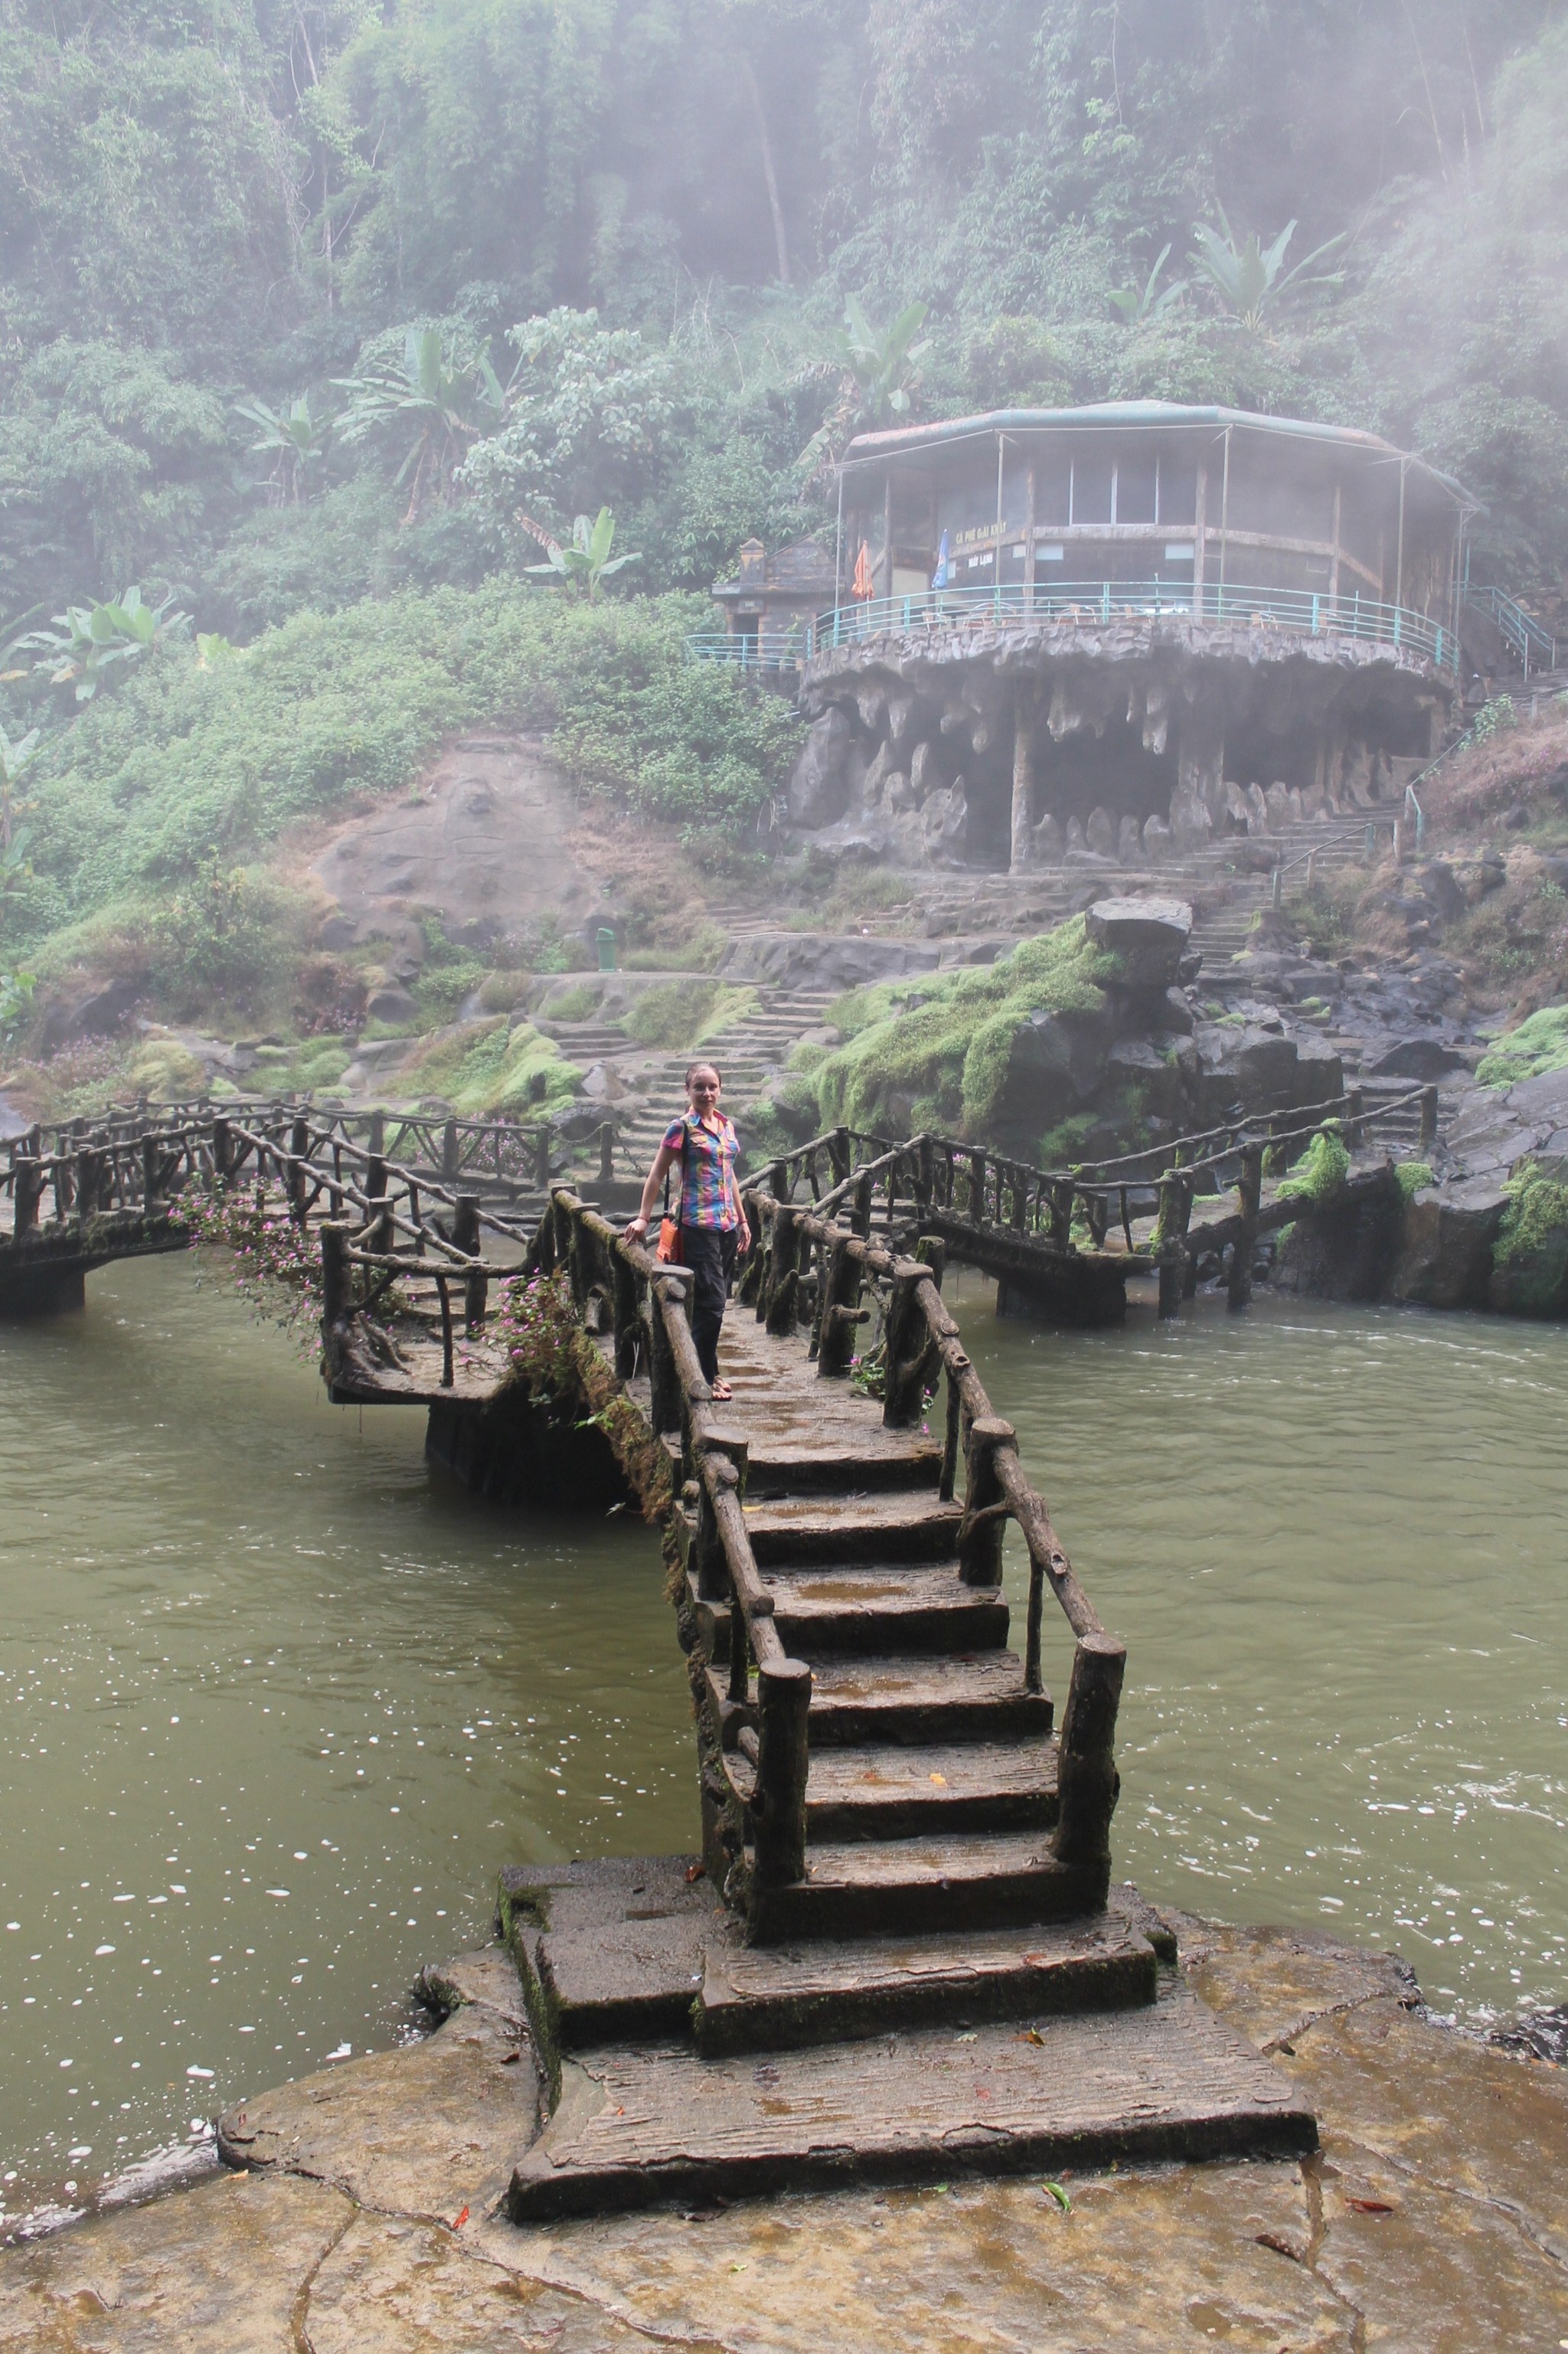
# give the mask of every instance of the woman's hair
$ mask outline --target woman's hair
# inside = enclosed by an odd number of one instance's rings
[[[701,1070],[711,1070],[722,1088],[722,1076],[716,1065],[705,1057],[687,1066],[683,1083],[689,1092],[694,1076]]]

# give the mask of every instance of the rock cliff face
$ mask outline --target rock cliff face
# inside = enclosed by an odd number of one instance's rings
[[[1192,854],[1226,834],[1268,834],[1313,818],[1352,817],[1400,795],[1409,774],[1436,747],[1453,683],[1398,649],[1267,626],[1258,615],[1202,621],[1182,614],[1085,612],[1049,620],[969,614],[826,648],[808,666],[800,705],[811,726],[788,792],[790,822],[828,850],[913,866],[1143,864]]]

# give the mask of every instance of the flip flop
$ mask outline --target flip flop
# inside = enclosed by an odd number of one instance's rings
[[[711,1397],[715,1402],[730,1402],[733,1397],[733,1391],[727,1383],[720,1379],[712,1384],[710,1392]]]

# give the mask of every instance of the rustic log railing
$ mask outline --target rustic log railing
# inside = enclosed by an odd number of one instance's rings
[[[344,1143],[414,1168],[420,1181],[455,1190],[466,1178],[469,1189],[502,1193],[512,1198],[544,1193],[573,1156],[554,1125],[368,1110],[330,1112],[268,1098],[204,1097],[157,1108],[111,1105],[101,1117],[53,1126],[53,1153],[70,1154],[89,1134],[132,1141],[150,1129],[208,1129],[217,1117],[274,1132],[302,1112],[317,1132],[337,1135]],[[645,1172],[621,1140],[616,1121],[607,1119],[580,1141],[600,1183],[640,1177]],[[43,1129],[36,1129],[9,1145],[8,1156],[43,1154]]]
[[[998,1416],[938,1290],[940,1265],[892,1254],[859,1230],[872,1164],[852,1175],[854,1223],[823,1203],[807,1208],[757,1187],[745,1195],[758,1241],[747,1288],[758,1319],[776,1335],[798,1330],[802,1251],[818,1256],[817,1305],[810,1341],[821,1378],[847,1377],[854,1364],[854,1338],[863,1323],[880,1320],[884,1421],[890,1428],[918,1424],[939,1383],[947,1386],[940,1495],[952,1500],[963,1465],[964,1494],[958,1548],[964,1582],[982,1586],[1001,1584],[1003,1523],[1011,1518],[1022,1533],[1031,1562],[1024,1656],[1024,1687],[1041,1692],[1044,1595],[1053,1592],[1074,1637],[1074,1657],[1060,1737],[1057,1857],[1075,1863],[1105,1858],[1118,1787],[1113,1741],[1125,1668],[1125,1647],[1106,1630],[1079,1583],[1042,1499],[1023,1471],[1012,1426]],[[879,1319],[863,1304],[867,1287],[880,1288]]]
[[[1050,1171],[1030,1166],[990,1148],[924,1131],[901,1143],[844,1127],[826,1132],[774,1161],[767,1175],[770,1198],[789,1206],[802,1183],[810,1190],[812,1215],[842,1214],[863,1238],[877,1228],[893,1234],[937,1214],[956,1254],[962,1255],[962,1229],[1045,1244],[1063,1253],[1103,1246],[1114,1217],[1128,1257],[1159,1270],[1161,1314],[1173,1314],[1180,1302],[1186,1240],[1195,1196],[1237,1187],[1242,1224],[1257,1231],[1262,1172],[1279,1173],[1326,1125],[1339,1129],[1352,1152],[1361,1145],[1370,1117],[1362,1091],[1352,1089],[1330,1099],[1242,1119],[1115,1160]],[[1376,1116],[1420,1106],[1419,1152],[1429,1150],[1436,1135],[1437,1088],[1426,1084],[1379,1103]],[[1135,1248],[1134,1221],[1152,1218],[1156,1223],[1143,1252]],[[1233,1278],[1233,1300],[1240,1306],[1250,1287],[1250,1267],[1239,1291]]]
[[[565,1271],[578,1315],[590,1333],[608,1340],[615,1371],[624,1384],[644,1368],[650,1382],[649,1416],[655,1435],[680,1437],[683,1499],[696,1509],[693,1550],[699,1596],[730,1611],[729,1684],[720,1741],[728,1748],[748,1731],[756,1740],[756,1788],[751,1806],[755,1875],[761,1889],[798,1882],[805,1873],[805,1809],[811,1673],[809,1665],[788,1655],[774,1624],[774,1606],[753,1553],[742,1511],[747,1454],[746,1437],[724,1421],[697,1359],[690,1326],[690,1271],[667,1266],[620,1233],[566,1188],[556,1188],[529,1264],[544,1272]],[[757,1670],[754,1700],[748,1661]]]

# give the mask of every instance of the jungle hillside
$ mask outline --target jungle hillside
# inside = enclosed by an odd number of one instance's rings
[[[535,742],[584,806],[667,844],[669,873],[626,883],[629,943],[701,963],[701,927],[658,934],[671,873],[774,895],[770,820],[800,737],[789,706],[682,658],[743,540],[832,539],[834,457],[856,429],[986,408],[1159,396],[1368,426],[1459,477],[1478,500],[1471,563],[1558,626],[1568,534],[1568,12],[1555,0],[218,0],[195,16],[163,0],[4,0],[0,125],[0,1038],[31,1055],[62,991],[116,988],[152,1015],[330,1035],[361,1020],[375,975],[316,937],[300,859],[346,812],[397,800],[464,729],[506,727]],[[422,1022],[448,1015],[474,975],[459,943],[425,941]],[[588,963],[591,930],[541,928],[508,947],[520,970]]]

